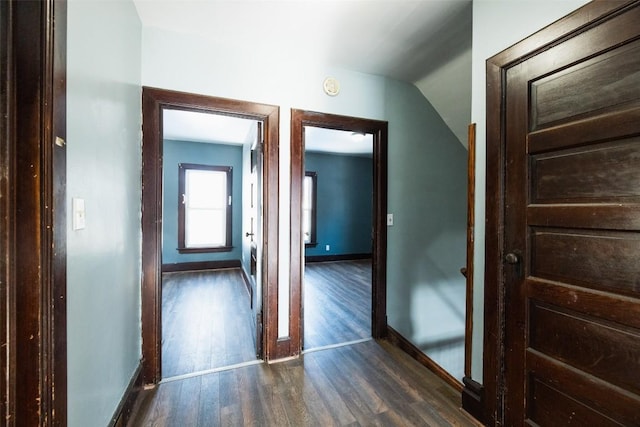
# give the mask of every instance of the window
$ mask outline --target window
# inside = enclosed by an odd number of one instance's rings
[[[231,192],[232,186],[232,168],[228,166],[211,166],[185,163],[179,165],[178,251],[182,253],[195,252],[219,252],[231,250],[232,204]]]
[[[317,176],[316,172],[306,172],[303,181],[302,214],[302,221],[303,241],[306,246],[317,246],[316,231],[316,202],[317,180]]]

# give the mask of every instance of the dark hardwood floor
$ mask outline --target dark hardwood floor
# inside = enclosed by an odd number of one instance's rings
[[[239,269],[224,269],[211,271],[163,273],[162,312],[162,377],[167,378],[256,360],[253,329],[249,298]]]
[[[372,340],[351,345],[303,354],[300,358],[272,364],[264,363],[162,383],[156,388],[140,392],[130,426],[215,426],[222,425],[245,426],[361,426],[368,425],[391,426],[480,426],[460,409],[460,395],[434,374],[396,347],[385,341],[377,342]]]
[[[350,261],[311,263],[305,264],[304,287],[304,349],[307,351],[315,348],[363,339],[371,337],[371,260],[356,260]]]

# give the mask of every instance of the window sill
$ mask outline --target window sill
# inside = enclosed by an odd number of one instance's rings
[[[223,246],[219,247],[209,247],[187,248],[177,248],[177,251],[182,254],[183,253],[208,253],[225,252],[229,252],[233,250],[233,246]]]

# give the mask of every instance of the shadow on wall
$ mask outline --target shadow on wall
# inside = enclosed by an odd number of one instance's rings
[[[460,333],[464,336],[465,320],[465,296],[466,282],[459,270],[460,266],[455,263],[458,257],[452,256],[447,259],[455,261],[443,266],[441,253],[455,254],[455,246],[461,239],[466,237],[449,229],[441,233],[437,234],[421,253],[416,254],[420,262],[413,265],[413,269],[408,272],[406,279],[413,284],[410,305],[410,322],[411,335],[407,337],[415,343],[424,343]]]
[[[415,343],[429,357],[457,379],[461,379],[464,375],[465,304],[466,292],[466,281],[455,264],[451,264],[445,268],[434,255],[442,251],[448,253],[448,246],[460,246],[454,244],[461,238],[466,239],[466,233],[463,237],[458,233],[448,230],[436,236],[431,245],[427,246],[421,257],[422,263],[416,265],[414,272],[415,277],[420,277],[421,281],[413,288],[411,304],[412,335],[408,338]],[[458,257],[451,257],[453,261]]]
[[[389,192],[388,199],[389,211],[394,214],[395,224],[388,229],[387,301],[389,325],[419,347],[427,349],[427,356],[433,356],[429,349],[438,341],[456,340],[464,336],[465,280],[459,270],[465,265],[466,251],[466,190],[467,152],[428,101],[413,85],[388,90],[387,108],[394,111],[389,120]],[[460,361],[464,360],[464,345],[459,352]],[[449,372],[456,377],[461,378],[457,372]]]

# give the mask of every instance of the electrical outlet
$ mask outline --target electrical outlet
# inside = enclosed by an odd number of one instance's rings
[[[326,245],[325,248],[326,251],[330,251],[330,245]]]
[[[394,214],[391,213],[387,214],[387,226],[393,226],[394,224],[394,220],[393,215]]]

